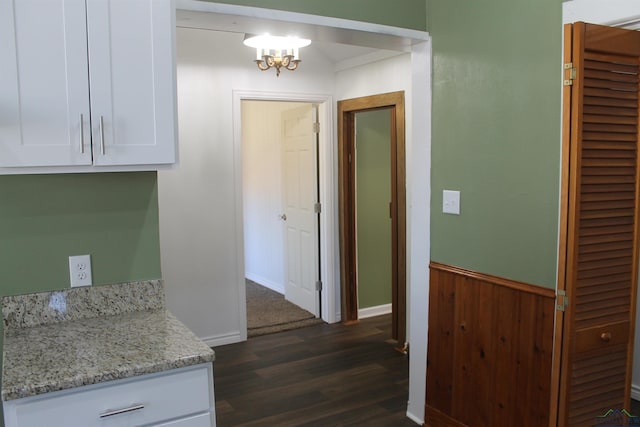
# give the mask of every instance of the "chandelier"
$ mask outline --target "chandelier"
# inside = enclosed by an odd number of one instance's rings
[[[266,34],[259,36],[254,36],[246,35],[243,42],[245,45],[257,49],[256,58],[255,62],[260,70],[264,71],[272,68],[276,68],[276,76],[279,76],[282,68],[292,71],[297,69],[301,61],[299,58],[299,48],[307,46],[311,43],[311,40],[294,37],[273,36]]]

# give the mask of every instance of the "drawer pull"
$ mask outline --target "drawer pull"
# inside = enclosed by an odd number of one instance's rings
[[[105,156],[105,149],[104,130],[104,123],[103,116],[100,116],[99,126],[100,140],[100,145],[101,155]]]
[[[612,336],[610,332],[603,332],[600,337],[603,342],[608,342],[611,340]]]
[[[105,418],[121,414],[140,410],[144,408],[144,405],[140,404],[134,404],[132,406],[120,409],[112,410],[110,410],[99,415],[100,418]]]
[[[84,124],[83,115],[84,114],[80,113],[80,147],[79,147],[81,155],[82,154],[84,154]]]

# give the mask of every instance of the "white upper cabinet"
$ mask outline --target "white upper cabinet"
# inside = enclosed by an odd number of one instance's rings
[[[25,167],[87,166],[70,170],[87,171],[113,170],[114,166],[138,165],[143,166],[174,163],[176,155],[175,82],[175,8],[172,0],[0,0],[0,133],[0,173],[25,173],[11,169]],[[66,171],[70,168],[46,168],[45,171]]]

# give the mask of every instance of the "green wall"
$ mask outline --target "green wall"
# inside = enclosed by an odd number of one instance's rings
[[[340,0],[206,0],[213,2],[280,10],[360,21],[424,31],[426,27],[426,5],[425,0]]]
[[[0,176],[0,296],[66,288],[69,284],[68,255],[91,254],[94,285],[161,277],[159,242],[157,189],[155,172],[115,173]]]
[[[391,199],[391,160],[390,153],[391,117],[390,109],[356,113],[356,185],[357,261],[358,287],[358,303],[360,309],[378,306],[391,303],[392,289],[391,285],[392,275],[392,249],[391,220],[389,216],[389,203]]]
[[[496,0],[479,2],[475,0],[427,0],[428,28],[433,40],[432,201],[431,244],[432,260],[465,268],[547,287],[555,287],[559,187],[562,3],[555,0]],[[461,216],[442,214],[442,189],[461,190]]]

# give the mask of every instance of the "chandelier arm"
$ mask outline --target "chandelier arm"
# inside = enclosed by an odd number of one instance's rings
[[[257,66],[261,71],[265,71],[269,69],[270,68],[268,64],[263,60],[255,60],[255,62]]]
[[[275,64],[276,66],[276,58],[273,57],[275,56],[269,55],[263,55],[263,60],[268,66],[269,67],[273,67]]]
[[[293,60],[293,55],[284,55],[282,58],[282,66],[288,69],[289,67],[290,62]]]
[[[301,61],[302,60],[291,60],[287,66],[287,70],[293,71],[297,69]]]

